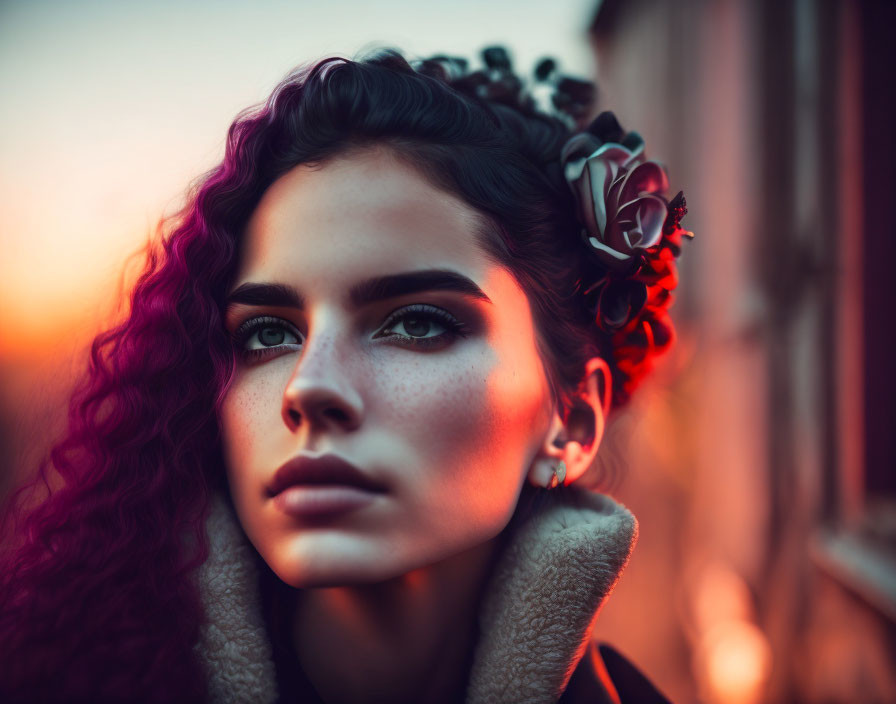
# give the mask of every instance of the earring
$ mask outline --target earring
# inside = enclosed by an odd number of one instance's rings
[[[558,465],[552,466],[552,475],[548,483],[547,488],[550,489],[563,485],[566,475],[566,467],[565,463],[562,459]]]

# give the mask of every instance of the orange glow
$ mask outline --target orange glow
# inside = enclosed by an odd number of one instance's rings
[[[747,586],[739,575],[724,564],[716,563],[704,568],[699,579],[694,607],[695,625],[700,632],[710,631],[720,621],[752,620],[751,597]]]
[[[704,635],[696,653],[696,658],[703,675],[709,701],[727,704],[752,704],[761,700],[765,683],[771,669],[771,653],[766,637],[754,624],[739,619],[719,623]]]
[[[746,583],[737,572],[724,563],[717,562],[705,566],[699,573],[693,596],[692,609],[696,638],[694,656],[694,669],[705,700],[714,704],[754,704],[761,701],[771,668],[771,650],[766,636],[754,623],[752,596]]]
[[[34,363],[53,358],[59,359],[88,342],[94,334],[117,319],[139,268],[143,265],[140,237],[119,237],[116,247],[89,243],[57,245],[52,248],[53,254],[23,251],[17,261],[0,266],[0,313],[3,323],[0,333],[0,358],[6,361],[21,360]]]

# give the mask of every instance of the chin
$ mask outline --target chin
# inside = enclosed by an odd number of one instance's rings
[[[268,563],[272,570],[282,581],[294,588],[303,589],[350,586],[379,583],[399,578],[414,568],[394,559],[396,555],[384,556],[371,549],[364,556],[359,556],[357,550],[341,550],[333,549],[324,551],[319,550],[307,551],[299,558],[294,554],[281,556]]]
[[[366,571],[359,569],[359,565],[352,565],[342,569],[309,569],[305,568],[300,570],[291,569],[283,573],[274,571],[286,584],[297,589],[315,589],[369,585],[387,582],[403,577],[406,572],[385,571],[380,567]]]

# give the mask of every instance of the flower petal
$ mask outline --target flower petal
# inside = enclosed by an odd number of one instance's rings
[[[603,327],[616,330],[624,325],[642,309],[647,299],[647,288],[642,282],[628,280],[617,280],[609,283],[601,292],[598,304],[598,311]]]
[[[623,185],[619,196],[622,203],[627,202],[645,194],[663,194],[668,188],[668,178],[662,166],[656,162],[648,161],[637,165],[629,172]]]
[[[625,232],[633,227],[634,223],[621,220],[615,217],[608,225],[604,233],[603,239],[606,245],[629,256],[631,255],[632,251],[625,236]]]
[[[612,142],[607,142],[598,147],[588,158],[589,160],[596,159],[602,159],[616,163],[619,166],[624,166],[634,157],[633,152],[620,144]]]
[[[579,178],[574,185],[579,212],[579,220],[585,227],[589,235],[601,236],[600,222],[593,193],[595,188],[591,168],[585,168]],[[602,204],[603,200],[602,196],[597,196],[597,204]]]
[[[638,159],[643,154],[645,147],[645,143],[643,138],[638,132],[631,131],[625,135],[621,142],[622,145],[629,149],[632,153],[631,161]]]
[[[562,148],[560,160],[566,167],[570,161],[575,162],[586,159],[600,147],[601,143],[596,137],[588,133],[579,133],[570,138]],[[567,176],[568,180],[572,180],[577,177],[578,173],[576,173],[571,176]]]
[[[586,158],[584,157],[564,162],[564,176],[568,183],[572,186],[576,180],[580,178],[586,162]]]
[[[653,246],[661,240],[663,233],[662,229],[667,213],[666,201],[660,197],[651,195],[645,195],[624,204],[616,214],[617,221],[626,225],[623,229],[637,233],[637,238],[630,238],[632,248],[636,246],[643,249]],[[608,243],[618,248],[619,244],[608,239]]]
[[[589,237],[589,242],[602,262],[613,268],[619,268],[619,263],[628,263],[631,258],[630,254],[619,252],[607,246],[593,237]]]
[[[623,168],[618,168],[614,175],[613,181],[609,186],[607,190],[606,203],[606,207],[611,218],[619,211],[621,203],[620,196],[622,191],[622,187],[627,177],[628,172]]]
[[[595,222],[597,229],[590,229],[590,234],[598,236],[605,240],[604,234],[607,224],[608,217],[607,200],[607,191],[616,173],[618,167],[615,163],[601,159],[588,159],[586,171],[589,175],[590,189],[588,196],[589,212],[589,222]]]

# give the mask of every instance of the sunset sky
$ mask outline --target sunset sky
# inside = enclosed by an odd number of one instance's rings
[[[55,354],[62,341],[90,335],[101,319],[114,313],[116,286],[128,255],[139,249],[164,213],[176,210],[187,184],[221,159],[226,129],[239,110],[264,99],[276,82],[295,65],[333,53],[350,58],[365,49],[393,45],[413,57],[442,52],[467,57],[478,68],[480,48],[500,42],[512,50],[517,71],[529,76],[537,58],[551,54],[565,72],[592,77],[593,61],[584,30],[596,5],[592,0],[559,0],[549,3],[506,0],[411,3],[404,0],[321,2],[219,2],[39,1],[0,3],[0,78],[3,88],[0,116],[0,317],[0,362]]]

